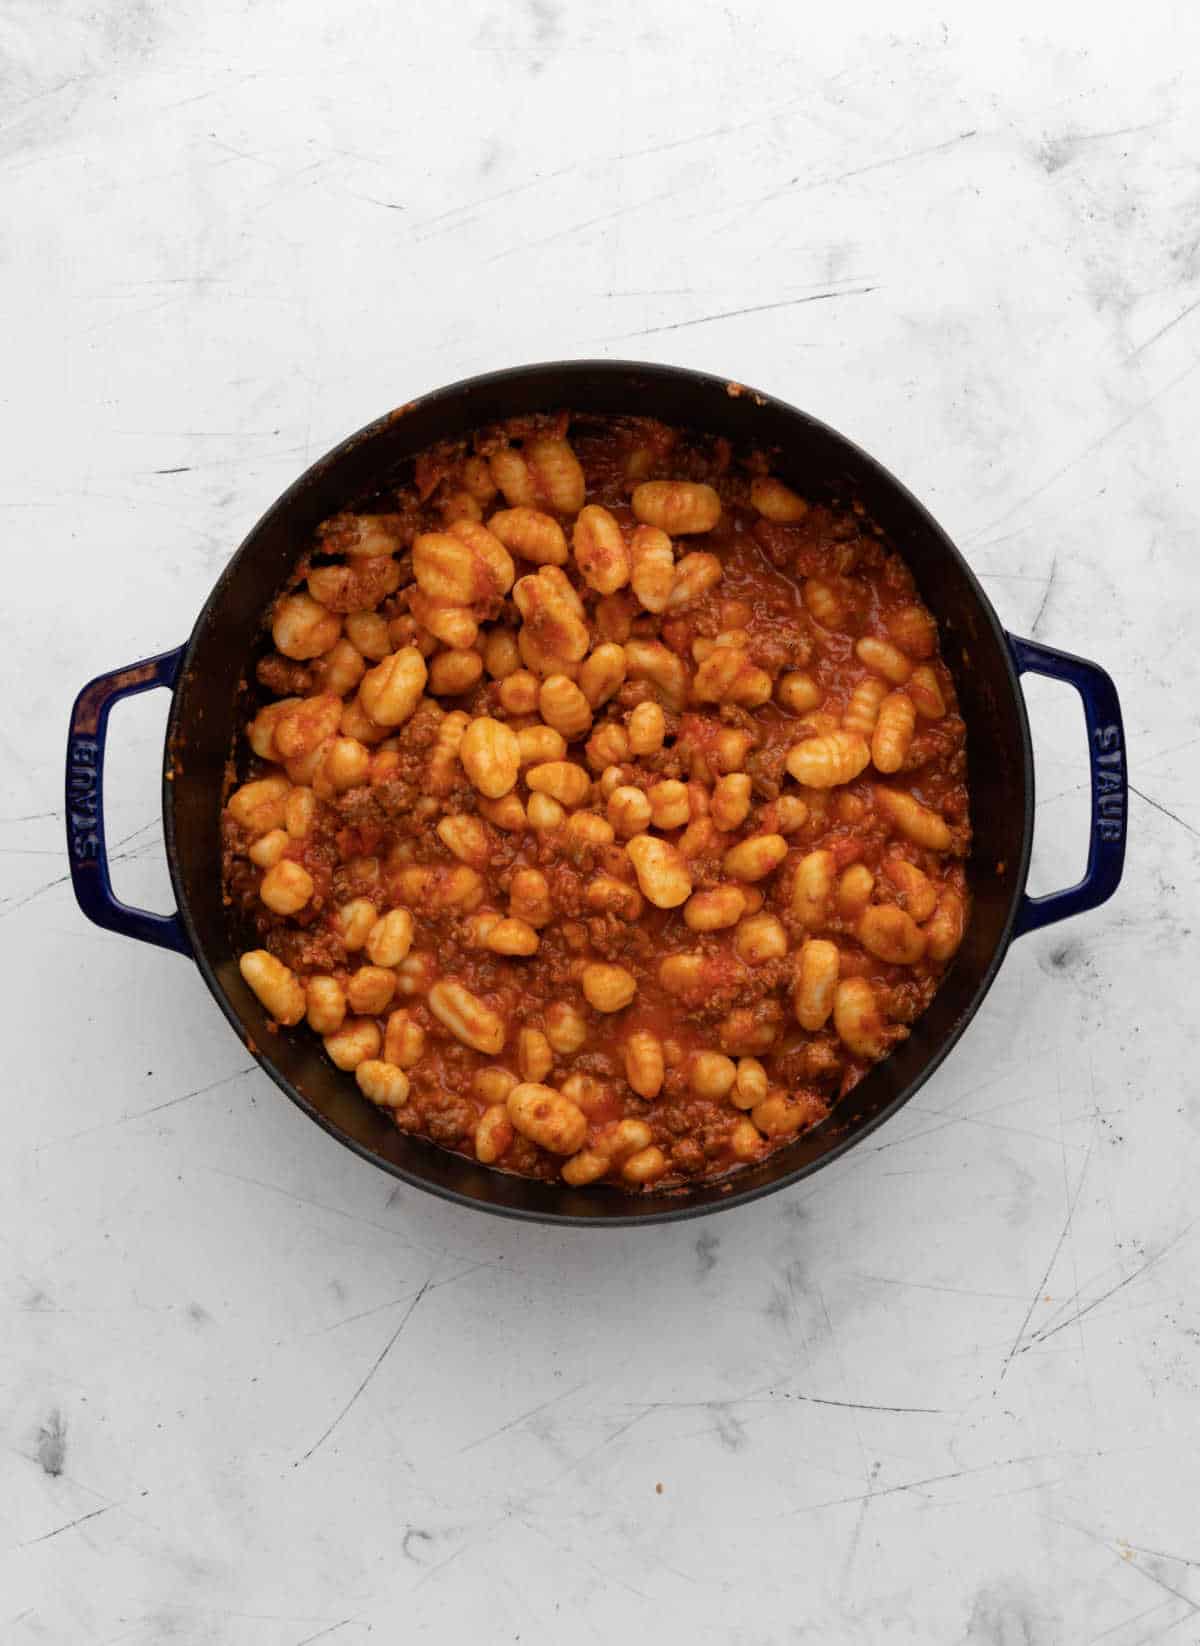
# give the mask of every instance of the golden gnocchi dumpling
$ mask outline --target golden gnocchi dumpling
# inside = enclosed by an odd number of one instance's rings
[[[871,750],[865,738],[858,733],[837,731],[801,742],[790,749],[786,758],[787,771],[801,784],[812,789],[828,789],[853,781],[871,761]]]

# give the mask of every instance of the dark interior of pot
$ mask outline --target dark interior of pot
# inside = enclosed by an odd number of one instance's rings
[[[328,1131],[403,1178],[499,1212],[545,1220],[624,1222],[696,1214],[770,1191],[841,1153],[907,1099],[944,1057],[978,1006],[1007,945],[1015,905],[1024,886],[1032,831],[1032,765],[1024,710],[1002,629],[973,576],[933,519],[886,471],[834,431],[767,397],[719,379],[673,368],[601,361],[518,368],[450,387],[383,418],[315,466],[268,512],[227,567],[198,622],[180,679],[169,725],[164,811],[174,884],[199,963],[223,1010],[276,1080]],[[239,681],[258,645],[262,615],[322,518],[375,488],[423,447],[510,415],[561,408],[590,413],[637,413],[730,439],[737,449],[779,448],[773,471],[809,497],[859,499],[910,565],[924,600],[939,620],[943,655],[954,676],[966,725],[975,842],[971,866],[973,916],[957,961],[909,1038],[843,1101],[824,1125],[763,1162],[715,1184],[635,1198],[608,1187],[580,1189],[514,1177],[398,1132],[329,1061],[308,1030],[275,1030],[240,976],[222,895],[218,813],[224,769],[232,744]]]

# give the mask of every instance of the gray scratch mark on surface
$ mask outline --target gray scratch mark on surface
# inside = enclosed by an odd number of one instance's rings
[[[51,1531],[29,1540],[17,1547],[24,1548],[33,1546],[57,1537],[63,1533],[109,1512],[119,1506],[113,1503],[96,1509],[74,1519]]]
[[[67,78],[42,91],[34,93],[23,99],[12,108],[12,112],[18,116],[26,109],[57,95],[71,86],[87,81],[90,77],[82,73]],[[18,124],[20,120],[12,120],[0,128],[0,136],[5,135]]]
[[[962,1121],[973,1121],[977,1124],[990,1124],[1004,1130],[1012,1130],[1025,1134],[1025,1129],[1004,1127],[999,1122],[985,1122],[977,1117],[964,1115],[961,1111],[968,1100],[1012,1078],[1014,1071],[1012,1067],[1004,1067],[996,1074],[961,1093],[956,1100],[957,1108],[950,1110],[937,1109],[927,1105],[909,1105],[916,1112],[945,1117],[940,1125],[887,1142],[871,1146],[871,1152],[882,1152],[886,1149],[904,1145],[943,1129],[947,1126]],[[1033,1131],[1026,1134],[1045,1141],[1044,1135]]]
[[[1143,1636],[1134,1646],[1151,1646],[1152,1642],[1162,1640],[1182,1624],[1195,1617],[1200,1610],[1200,1605],[1192,1601],[1188,1596],[1177,1590],[1160,1578],[1152,1574],[1135,1561],[1126,1561],[1125,1565],[1127,1569],[1131,1569],[1163,1591],[1183,1602],[1187,1610],[1183,1616],[1173,1621],[1161,1630],[1157,1630],[1152,1634]]]
[[[308,1335],[324,1335],[397,1306],[406,1301],[411,1294],[405,1293],[402,1297],[390,1299],[383,1303],[338,1319]]]
[[[989,583],[1045,583],[1045,578],[1040,578],[1036,571],[978,571],[978,576],[988,579]],[[1006,538],[994,537],[991,543],[981,543],[978,548],[993,548],[998,543],[1007,542]],[[1020,533],[1014,532],[1011,537],[1016,537]]]
[[[1163,118],[1132,125],[1097,131],[1089,131],[1072,134],[1069,141],[1078,144],[1107,141],[1115,138],[1158,129],[1164,122]]]
[[[596,226],[623,218],[652,205],[678,196],[680,188],[674,187],[644,199],[628,203],[614,210],[583,221],[565,226],[537,240],[508,247],[484,261],[489,265],[532,250],[541,248],[558,240],[581,233]]]
[[[857,1278],[889,1286],[898,1286],[971,1297],[1009,1301],[1018,1301],[1024,1298],[1024,1293],[987,1291],[941,1284],[916,1282],[898,1277],[888,1277],[861,1271],[854,1271]]]
[[[1200,298],[1197,298],[1171,320],[1161,327],[1127,356],[1125,363],[1127,364],[1135,359],[1151,346],[1185,320],[1200,307]]]
[[[1052,1146],[1058,1146],[1058,1139],[1028,1128],[1016,1127],[975,1115],[964,1114],[956,1111],[941,1111],[913,1102],[907,1105],[913,1114],[944,1115],[943,1119],[937,1124],[878,1145],[867,1145],[865,1153],[872,1154],[912,1144],[959,1124],[1004,1132],[1016,1136],[1027,1137]],[[997,1084],[1008,1077],[1008,1073],[986,1084]],[[1068,1148],[1079,1150],[1085,1146],[1081,1144],[1069,1144]]]
[[[1184,743],[1174,745],[1166,749],[1154,752],[1139,761],[1139,769],[1144,771],[1151,765],[1161,760],[1190,748],[1200,742],[1200,737],[1188,738]]]
[[[942,1110],[914,1102],[910,1106],[912,1112],[942,1117],[951,1121],[1029,1138],[1058,1147],[1061,1139],[1031,1128],[1014,1126],[978,1115],[966,1114],[956,1110]],[[1011,1077],[1011,1071],[1007,1071],[1004,1075],[986,1085],[998,1084]],[[1077,1150],[1085,1146],[1079,1143],[1066,1146]],[[1012,1104],[996,1104],[994,1108],[1008,1107]],[[986,1088],[982,1086],[974,1089],[974,1093]],[[927,1132],[916,1135],[924,1136]]]
[[[981,579],[992,581],[1019,581],[1033,583],[1043,583],[1045,577],[1033,574],[1003,573],[979,570],[977,574]],[[990,544],[983,547],[990,547]]]
[[[1149,397],[1087,445],[1084,449],[1054,472],[1045,480],[1001,513],[970,533],[961,540],[964,545],[972,543],[1025,508],[1052,487],[1067,474],[1126,429],[1155,404],[1200,368],[1199,358],[1173,378],[1160,390]]]
[[[1176,1565],[1189,1565],[1200,1571],[1200,1559],[1192,1559],[1192,1555],[1182,1554],[1172,1554],[1166,1549],[1147,1549],[1146,1544],[1132,1544],[1124,1536],[1120,1543],[1123,1549],[1130,1549],[1136,1554],[1147,1554],[1153,1560],[1169,1560]]]
[[[864,1496],[858,1512],[841,1569],[839,1583],[839,1592],[844,1604],[851,1591],[851,1579],[854,1562],[857,1556],[870,1507],[870,1496]],[[877,1478],[881,1463],[876,1461],[872,1467],[869,1484]]]
[[[931,1408],[877,1404],[865,1402],[849,1401],[793,1393],[783,1396],[819,1406],[843,1408],[858,1411],[880,1412],[892,1414],[937,1415],[959,1415],[944,1408]]]
[[[972,128],[940,142],[920,149],[885,158],[820,180],[809,187],[841,182],[880,170],[907,163],[912,160],[947,151],[978,135],[978,128]]]
[[[588,1379],[558,1394],[519,1414],[503,1424],[460,1449],[460,1455],[472,1451],[525,1422],[530,1418],[568,1399],[588,1386]]]
[[[114,432],[133,437],[160,436],[164,438],[195,439],[227,439],[242,440],[247,438],[276,440],[281,433],[280,429],[267,430],[235,429],[229,430],[193,429],[177,430],[131,429],[123,428]],[[292,448],[293,454],[299,448]],[[78,495],[92,495],[87,492]]]
[[[293,1467],[298,1467],[312,1457],[333,1433],[356,1403],[380,1368],[407,1325],[414,1312],[429,1289],[431,1282],[427,1280],[418,1292],[396,1328],[346,1404],[313,1445]]]
[[[203,1095],[257,1070],[258,1064],[252,1064],[200,1087],[124,1118],[116,1124],[129,1120],[139,1119],[178,1105],[196,1096]]]
[[[633,1416],[606,1435],[597,1443],[575,1457],[558,1473],[527,1496],[544,1495],[580,1469],[598,1453],[612,1445],[628,1431],[648,1416],[653,1407],[648,1405],[638,1410]],[[698,1405],[703,1403],[694,1402],[689,1404]],[[671,1403],[657,1403],[667,1405]]]
[[[819,1278],[814,1275],[813,1286],[819,1301],[838,1369],[840,1385],[848,1388],[850,1384],[846,1360],[828,1306]],[[864,1483],[870,1497],[878,1469],[869,1464],[867,1450],[863,1442],[861,1426],[855,1409],[852,1421],[854,1437],[859,1455]],[[789,1271],[789,1290],[791,1290],[791,1280]]]
[[[1176,823],[1186,831],[1196,837],[1200,839],[1200,831],[1163,805],[1150,797],[1130,782],[1128,786],[1131,792],[1137,795],[1150,806]]]
[[[351,197],[365,202],[374,204],[387,210],[402,212],[408,209],[399,203],[364,194],[355,193],[351,192]]]
[[[956,1418],[962,1415],[958,1410],[878,1404],[863,1402],[846,1401],[809,1395],[799,1391],[774,1391],[765,1399],[749,1396],[702,1402],[659,1402],[654,1405],[663,1409],[685,1410],[695,1408],[714,1411],[718,1408],[740,1408],[766,1404],[772,1406],[791,1401],[818,1406],[858,1411],[906,1415],[935,1415]],[[710,1433],[709,1428],[697,1433]]]
[[[764,1404],[770,1405],[793,1400],[815,1405],[861,1411],[870,1411],[899,1414],[959,1416],[959,1413],[940,1408],[928,1408],[849,1401],[810,1395],[801,1391],[768,1389],[752,1391],[743,1396],[673,1401],[658,1401],[643,1403],[639,1409],[642,1415],[655,1410],[710,1410],[718,1406],[743,1407]]]
[[[134,853],[127,853],[120,850],[131,842],[155,830],[161,830],[161,821],[160,817],[156,817],[112,843],[108,849],[110,862],[120,861],[123,857],[135,855]]]
[[[202,1086],[143,1110],[123,1115],[62,1137],[57,1137],[36,1146],[35,1153],[51,1147],[56,1147],[89,1135],[136,1121],[218,1089],[256,1070],[258,1065],[252,1064]]]
[[[1086,1646],[1098,1646],[1101,1641],[1108,1639],[1119,1630],[1128,1629],[1172,1605],[1172,1601],[1169,1599],[1158,1602],[1142,1611],[1121,1620],[1090,1638]],[[1143,1646],[1154,1637],[1142,1636],[1140,1642],[1136,1642],[1133,1646]],[[1178,1621],[1185,1621],[1187,1613]],[[1158,1638],[1162,1638],[1161,1632]]]
[[[1061,1453],[1045,1452],[1020,1456],[905,1482],[871,1491],[865,1494],[869,1498],[880,1498],[999,1469],[1061,1456]],[[792,1512],[797,1515],[814,1512],[833,1507],[861,1503],[864,1494],[855,1494],[851,1496],[806,1505]]]
[[[1075,1531],[1110,1554],[1113,1559],[1121,1562],[1126,1569],[1130,1569],[1165,1592],[1184,1602],[1189,1609],[1189,1617],[1200,1612],[1200,1604],[1156,1574],[1150,1571],[1135,1560],[1125,1557],[1121,1552],[1122,1545],[1113,1546],[1108,1539],[1076,1521],[1044,1513],[1042,1518]],[[1132,1550],[1134,1546],[1125,1544],[1124,1548]]]
[[[16,900],[8,902],[0,910],[0,920],[72,878],[69,871]],[[157,818],[150,823],[143,826],[113,843],[109,850],[110,862],[118,860],[115,856],[117,849],[159,823]],[[39,820],[36,815],[28,818],[5,820],[14,822]],[[61,816],[60,813],[47,813],[40,816],[51,817]]]
[[[71,878],[69,871],[44,884],[20,899],[10,902],[0,910],[0,919],[4,918],[30,903],[52,889],[63,884]]]
[[[614,156],[603,157],[597,164],[617,164],[690,146],[764,125],[785,117],[793,110],[799,108],[803,114],[808,108],[808,100],[801,97],[776,106],[746,121],[724,124],[691,135],[638,149],[623,150]]]
[[[395,1237],[400,1232],[395,1225],[364,1217],[357,1213],[298,1194],[293,1191],[257,1178],[216,1167],[202,1166],[201,1170],[275,1194],[300,1206],[308,1206],[366,1227],[381,1230]],[[430,1248],[420,1248],[428,1252]],[[410,1246],[417,1244],[409,1241]]]
[[[1200,1558],[1194,1558],[1178,1555],[1168,1552],[1137,1545],[1122,1539],[1122,1546],[1131,1550],[1155,1558],[1162,1559],[1182,1565],[1195,1568],[1200,1568]]]
[[[1058,568],[1059,558],[1057,552],[1053,557],[1049,573],[1039,607],[1031,625],[1030,632],[1032,636],[1037,636],[1047,608],[1055,583]]]
[[[720,1403],[743,1405],[752,1404],[761,1399],[769,1399],[774,1397],[768,1385],[762,1385],[731,1401],[727,1396],[720,1395],[684,1400],[658,1400],[637,1403],[636,1408],[640,1416],[658,1410],[706,1410]]]
[[[295,1646],[311,1646],[311,1643],[326,1638],[346,1626],[357,1621],[357,1614],[341,1620],[313,1634],[303,1637]]]
[[[1101,142],[1154,129],[1161,125],[1161,120],[1111,130],[1075,133],[1068,131],[1047,139],[1038,152],[1037,158],[1048,175],[1052,176],[1074,161],[1080,148],[1086,144]]]
[[[184,98],[159,106],[157,112],[164,113],[218,96],[224,97],[259,78],[262,71],[255,70],[243,75],[221,87],[212,87]]]
[[[307,1206],[355,1224],[385,1232],[394,1242],[398,1241],[408,1250],[420,1252],[436,1262],[449,1258],[465,1258],[466,1254],[446,1247],[429,1245],[416,1239],[398,1224],[383,1222],[310,1197],[258,1178],[217,1167],[201,1165],[198,1170],[250,1186],[281,1197],[299,1206]],[[494,1267],[499,1266],[487,1260],[479,1260],[476,1267]],[[526,1273],[520,1269],[510,1269],[514,1273]],[[390,1195],[387,1204],[393,1204]]]
[[[580,171],[586,173],[614,165],[703,142],[764,124],[781,117],[800,100],[795,100],[745,122],[724,125],[690,136],[647,147],[581,161],[545,174],[541,174],[488,196],[464,203],[434,215],[415,226],[414,236],[421,239],[427,232],[441,232],[440,226],[448,223],[450,229],[462,226],[461,222],[449,222],[452,218],[467,222],[478,212],[489,206]]]
[[[903,1147],[936,1134],[960,1122],[963,1118],[956,1114],[950,1114],[948,1118],[935,1125],[916,1132],[907,1134],[877,1145],[868,1145],[865,1152],[869,1154],[884,1152],[893,1148]]]
[[[1038,799],[1035,804],[1035,809],[1050,805],[1062,799],[1070,796],[1090,787],[1090,780],[1073,785],[1066,789]]]
[[[878,286],[872,286],[825,291],[796,298],[721,312],[613,336],[604,341],[618,341],[670,332],[746,315],[767,312],[839,298],[865,295],[880,290]]]
[[[578,169],[573,165],[548,173],[539,175],[521,184],[515,185],[486,197],[454,207],[427,219],[415,227],[414,234],[419,239],[424,231],[435,229],[449,219],[462,217],[467,221],[477,211],[487,206],[560,178]],[[454,223],[451,227],[460,226]]]
[[[995,1503],[1005,1499],[1039,1493],[1062,1486],[1065,1482],[1065,1476],[1055,1475],[1036,1481],[1029,1485],[987,1493],[973,1498],[972,1505],[977,1509],[980,1505]],[[957,1499],[952,1499],[941,1503],[929,1502],[923,1506],[922,1513],[934,1513],[957,1509],[960,1505]]]
[[[704,142],[714,138],[727,136],[762,122],[763,116],[756,119],[736,124],[726,124],[689,136],[642,148],[621,152],[613,158],[613,163],[621,163],[670,151]]]
[[[391,1300],[340,1318],[326,1326],[306,1335],[313,1336],[323,1335],[407,1302],[413,1295],[410,1290]],[[481,1260],[468,1266],[443,1280],[429,1284],[427,1289],[433,1291],[462,1279],[482,1268],[490,1266],[486,1261]]]
[[[1014,1358],[1021,1346],[1028,1323],[1039,1300],[1044,1294],[1047,1281],[1056,1263],[1071,1226],[1087,1172],[1094,1144],[1094,1138],[1082,1164],[1074,1193],[1069,1203],[1066,1218],[1041,1279],[1033,1294],[1016,1336],[1004,1360],[997,1382],[997,1388],[1004,1379]]]
[[[267,157],[239,148],[216,137],[215,133],[208,133],[208,141],[231,157],[248,161],[271,170],[284,177],[286,181],[293,181],[306,174],[319,169],[326,162],[322,159],[318,158],[303,166],[290,168],[284,163],[272,160]]]
[[[534,1535],[546,1542],[561,1555],[573,1560],[580,1560],[608,1583],[613,1583],[644,1601],[651,1602],[651,1596],[597,1563],[572,1544],[564,1545],[556,1541],[542,1525],[537,1524],[520,1514],[514,1514],[512,1518]]]
[[[415,1588],[421,1588],[447,1566],[461,1558],[482,1539],[486,1542],[499,1523],[498,1517],[475,1538],[466,1540],[441,1561],[429,1567],[421,1578],[417,1580]]]
[[[802,180],[804,174],[797,174],[781,187],[747,201],[726,220],[726,225],[735,222],[748,211],[770,203],[792,192],[799,185],[802,192],[839,184],[852,179],[882,170],[906,164],[912,160],[950,150],[978,135],[978,130],[973,128],[935,144],[917,150],[886,157],[849,170],[812,179],[806,182]]]
[[[1087,1315],[1138,1279],[1164,1259],[1188,1234],[1200,1219],[1191,1222],[1158,1252],[1144,1262],[1132,1273],[1069,1317],[1033,1335],[1027,1347],[1043,1343]]]

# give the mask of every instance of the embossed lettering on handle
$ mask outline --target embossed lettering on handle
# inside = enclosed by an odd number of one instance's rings
[[[67,773],[67,822],[69,847],[73,861],[82,862],[94,860],[99,852],[98,820],[99,812],[99,776],[98,767],[99,745],[95,738],[77,737],[70,743]]]
[[[1018,673],[1032,672],[1067,682],[1081,694],[1088,732],[1092,798],[1090,848],[1084,876],[1075,886],[1036,899],[1025,894],[1016,914],[1015,936],[1099,906],[1113,895],[1122,877],[1128,813],[1127,794],[1128,787],[1123,726],[1118,696],[1112,679],[1097,664],[1010,634],[1008,639]]]
[[[1093,767],[1094,814],[1096,831],[1102,840],[1112,842],[1121,840],[1125,832],[1127,779],[1123,742],[1122,725],[1116,723],[1092,729],[1092,741],[1094,750]]]
[[[183,647],[89,681],[76,698],[72,713],[66,763],[65,810],[69,863],[75,895],[84,914],[99,926],[188,955],[192,950],[178,913],[165,916],[127,906],[115,896],[110,879],[105,843],[103,808],[103,766],[108,714],[119,699],[157,687],[173,689],[183,651]]]

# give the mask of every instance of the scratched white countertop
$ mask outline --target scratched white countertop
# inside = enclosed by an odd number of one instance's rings
[[[5,1124],[0,1153],[0,1639],[7,1643],[262,1646],[395,1642],[979,1643],[998,1646],[1200,1640],[1200,1082],[1197,1053],[1200,299],[1200,26],[1195,8],[1009,4],[976,21],[916,0],[809,9],[778,0],[688,6],[681,0],[471,0],[424,8],[308,0],[19,0],[8,8],[0,111],[5,795],[0,822]],[[1008,627],[1106,663],[1122,690],[1133,782],[1126,882],[1106,909],[1018,942],[962,1045],[905,1111],[848,1156],[791,1191],[696,1223],[621,1232],[545,1231],[459,1210],[404,1187],[342,1150],[283,1099],[229,1031],[192,965],[88,926],[64,878],[62,763],[68,702],[86,677],[180,643],[219,570],[260,512],[318,454],[381,411],[464,374],[533,359],[600,355],[680,362],[764,386],[846,431],[906,480],[964,548]],[[114,714],[108,795],[121,892],[167,907],[156,783],[166,694],[153,693]],[[1031,682],[1039,791],[1034,889],[1065,885],[1082,863],[1088,827],[1082,716],[1067,690]]]

